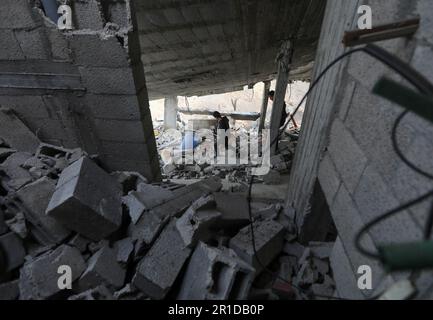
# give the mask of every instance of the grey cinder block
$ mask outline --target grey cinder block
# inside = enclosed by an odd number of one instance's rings
[[[185,246],[183,241],[175,226],[175,220],[166,227],[147,254],[140,262],[133,280],[133,285],[139,289],[148,296],[155,299],[161,299],[165,297],[173,285],[187,259],[191,255],[191,250]]]
[[[194,202],[188,210],[176,221],[176,227],[180,234],[186,246],[191,247],[195,246],[199,240],[204,241],[208,240],[212,236],[212,232],[208,229],[217,222],[221,217],[221,213],[215,209],[215,204],[214,197],[212,196],[203,197]]]
[[[20,272],[19,289],[20,287],[20,299],[27,300],[41,300],[54,297],[62,291],[58,285],[58,280],[60,275],[58,272],[58,268],[63,265],[68,265],[71,269],[72,282],[73,281],[77,280],[85,269],[85,263],[78,249],[66,245],[62,245],[53,251],[50,251],[26,263]]]
[[[259,262],[256,258],[253,248],[251,230],[250,226],[245,227],[239,231],[239,232],[235,237],[230,240],[229,245],[242,259],[254,267],[258,273],[262,271],[263,267],[262,265],[267,266],[282,251],[284,239],[284,227],[280,224],[272,220],[268,220],[253,224],[254,228],[254,234],[257,253],[261,264]]]
[[[87,268],[79,279],[79,288],[83,290],[94,288],[102,283],[108,287],[118,289],[123,286],[125,277],[125,270],[121,267],[117,261],[116,251],[106,246],[104,246],[89,259]]]
[[[235,300],[241,300],[247,298],[254,276],[255,270],[249,265],[240,259],[232,250],[228,249],[223,250],[211,247],[200,241],[194,252],[189,263],[177,298],[183,300],[222,300],[226,299]]]
[[[47,177],[44,177],[24,187],[18,191],[17,195],[24,207],[25,216],[31,225],[30,229],[35,238],[41,243],[45,245],[62,242],[71,232],[65,228],[54,218],[45,214],[45,211],[55,190],[55,182]]]
[[[61,175],[55,191],[46,211],[48,215],[55,218],[68,228],[92,240],[98,241],[109,235],[118,229],[121,223],[121,191],[119,183],[87,157],[83,157],[65,169]]]

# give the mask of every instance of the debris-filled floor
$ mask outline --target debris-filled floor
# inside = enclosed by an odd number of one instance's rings
[[[334,288],[329,262],[331,243],[313,243],[307,248],[296,242],[293,226],[284,211],[282,200],[262,193],[252,194],[251,213],[254,223],[255,252],[252,243],[249,207],[246,195],[249,176],[247,168],[208,166],[195,166],[191,169],[175,165],[161,182],[151,184],[140,174],[132,172],[114,172],[109,174],[98,165],[98,157],[87,154],[80,149],[71,150],[41,143],[33,153],[15,150],[13,145],[2,139],[0,145],[0,172],[1,176],[0,199],[0,299],[69,299],[73,300],[122,299],[309,299],[315,296],[332,296]],[[289,173],[298,133],[293,132],[280,142],[280,155],[272,157],[272,168],[269,174],[256,182],[255,187],[279,185]],[[62,288],[62,273],[71,273],[71,284],[66,277]],[[70,286],[73,290],[61,290]]]

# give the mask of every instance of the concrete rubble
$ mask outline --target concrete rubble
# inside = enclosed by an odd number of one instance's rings
[[[245,192],[248,174],[246,168],[193,166],[181,169],[176,165],[172,172],[181,179],[167,179],[151,183],[139,173],[127,171],[108,172],[101,167],[96,156],[87,154],[80,149],[68,149],[40,142],[30,151],[34,143],[16,145],[7,135],[0,143],[0,300],[27,299],[114,300],[159,299],[169,298],[186,299],[249,299],[261,296],[269,299],[306,298],[305,291],[295,292],[294,287],[302,287],[318,294],[331,294],[334,287],[328,260],[332,244],[312,243],[308,248],[296,243],[296,237],[288,236],[290,229],[281,202],[253,200],[251,204],[256,250],[262,264],[258,263],[252,244],[249,206]],[[282,142],[280,155],[272,158],[273,170],[284,175],[289,169],[293,141]],[[71,289],[61,289],[58,284],[64,265],[71,268]],[[285,279],[287,283],[269,277],[263,266]],[[198,170],[200,179],[194,179]]]

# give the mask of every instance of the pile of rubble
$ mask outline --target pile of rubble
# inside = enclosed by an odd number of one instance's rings
[[[13,142],[10,135],[7,140],[0,140],[0,300],[29,299],[68,299],[72,300],[127,299],[201,299],[308,298],[307,289],[315,293],[331,293],[332,284],[331,273],[326,260],[329,252],[321,246],[316,245],[301,251],[293,242],[295,237],[288,236],[293,228],[280,203],[251,202],[251,223],[249,206],[245,192],[224,192],[221,178],[213,172],[196,183],[180,185],[168,181],[150,184],[141,174],[130,172],[118,172],[108,173],[99,166],[97,157],[88,155],[80,149],[71,150],[38,142],[36,138],[29,144],[22,145],[23,139]],[[34,154],[27,151],[39,144]],[[252,241],[252,229],[254,230],[255,250]],[[279,271],[277,277],[268,270]],[[287,170],[280,165],[278,170]]]
[[[172,131],[164,131],[163,128],[158,128],[158,133],[156,137],[162,170],[165,178],[177,180],[180,179],[200,179],[213,176],[217,176],[226,181],[226,184],[240,187],[235,191],[245,191],[250,179],[248,165],[214,164],[205,163],[197,164],[184,164],[178,159],[182,157],[181,145],[182,137],[173,133]],[[271,157],[271,169],[269,173],[260,180],[267,184],[277,184],[281,182],[281,175],[289,175],[298,139],[299,131],[293,128],[291,131],[284,133],[278,144],[278,154]],[[237,135],[247,135],[248,131],[239,129]],[[238,155],[241,150],[238,145],[236,151]],[[199,144],[209,144],[209,141],[204,141]],[[214,146],[208,146],[209,150]]]

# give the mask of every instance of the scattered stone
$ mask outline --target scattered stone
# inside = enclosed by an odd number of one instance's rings
[[[123,204],[125,204],[128,209],[128,212],[130,217],[133,224],[136,224],[146,209],[145,205],[138,199],[137,195],[138,194],[134,191],[128,194],[128,195],[123,197],[122,200]]]
[[[101,240],[115,231],[120,227],[121,221],[121,192],[120,187],[116,180],[105,172],[87,157],[83,157],[64,170],[61,175],[55,191],[46,211],[48,215],[55,218],[68,228],[92,240]]]
[[[212,235],[210,228],[214,225],[216,221],[219,221],[221,217],[221,213],[215,209],[216,205],[213,195],[201,198],[194,202],[188,210],[176,221],[176,227],[180,234],[186,246],[191,248],[197,244],[199,240],[206,241],[210,239]]]
[[[165,297],[173,285],[187,259],[191,255],[191,250],[185,246],[183,240],[176,228],[176,222],[172,221],[164,230],[144,258],[140,261],[133,279],[133,285],[139,289],[148,296],[155,299],[161,299]]]
[[[221,212],[222,216],[221,226],[226,228],[228,227],[235,228],[239,228],[243,227],[249,223],[249,211],[247,198],[245,194],[235,193],[229,193],[217,192],[219,193],[214,193],[217,210]]]
[[[230,240],[229,246],[245,261],[254,267],[259,274],[272,260],[276,258],[283,248],[284,232],[283,226],[278,223],[271,220],[258,223],[257,222],[253,224],[254,230],[254,235],[257,253],[259,261],[257,259],[255,255],[252,243],[251,227],[248,226],[240,230],[236,236]]]
[[[72,281],[77,280],[85,269],[85,263],[78,249],[66,245],[62,245],[53,251],[50,251],[42,255],[31,261],[27,262],[21,270],[19,283],[20,293],[20,298],[24,300],[40,300],[54,298],[62,293],[66,294],[70,292],[70,290],[63,290],[59,289],[58,282],[59,277],[58,270],[59,266],[66,265],[71,268]]]
[[[117,256],[117,260],[121,265],[125,265],[129,262],[130,257],[134,250],[134,244],[132,240],[132,238],[126,238],[116,242],[114,245],[114,249],[115,249],[117,253],[116,258]]]
[[[122,185],[123,192],[123,196],[127,194],[131,191],[133,191],[137,190],[137,186],[142,183],[148,183],[148,180],[140,174],[136,172],[130,172],[119,171],[109,174],[112,176]]]
[[[31,225],[30,229],[32,233],[39,242],[44,245],[61,243],[71,233],[59,223],[53,218],[45,214],[45,210],[55,189],[55,182],[47,177],[44,177],[20,189],[17,194],[19,200],[22,205],[25,216]]]
[[[13,270],[21,266],[24,262],[24,258],[26,254],[25,249],[22,242],[20,238],[18,238],[14,233],[10,232],[1,236],[0,237],[0,254],[4,257],[5,267],[4,271],[8,272]],[[0,274],[3,272],[0,270]]]
[[[223,300],[227,299],[234,300],[241,300],[246,299],[252,282],[255,270],[249,265],[241,260],[232,250],[228,249],[222,250],[217,248],[213,248],[200,241],[194,252],[189,263],[177,298],[181,300]]]
[[[107,246],[105,246],[97,252],[89,259],[87,268],[80,278],[79,281],[79,285],[80,289],[90,289],[96,287],[102,283],[110,288],[117,289],[121,288],[123,286],[125,277],[125,270],[118,264],[115,251]]]
[[[91,289],[88,290],[76,295],[69,297],[68,300],[114,300],[114,298],[110,291],[103,285],[100,285],[95,288]]]
[[[120,290],[115,292],[114,294],[114,298],[118,300],[143,300],[147,297],[145,295],[129,283],[126,286]]]
[[[5,223],[9,228],[10,230],[16,234],[22,239],[28,238],[27,237],[28,233],[28,230],[26,224],[26,220],[24,215],[22,212],[18,212],[13,218],[6,221]],[[1,222],[0,220],[0,234],[2,234]]]
[[[21,167],[27,159],[31,157],[31,154],[24,152],[16,152],[9,156],[0,166],[0,170],[5,172],[5,173],[8,178],[7,184],[11,189],[17,190],[32,181],[32,177],[28,171]]]
[[[77,233],[68,243],[69,245],[76,248],[82,253],[83,253],[88,250],[88,247],[91,241],[88,239],[78,234]]]

